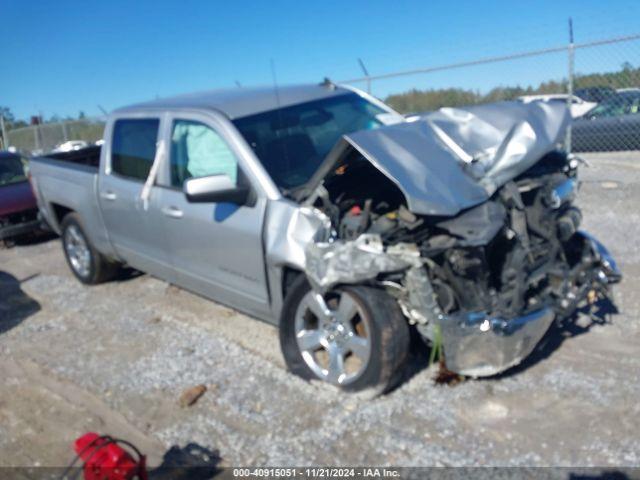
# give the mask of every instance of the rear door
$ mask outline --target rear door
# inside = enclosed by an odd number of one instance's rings
[[[172,280],[173,274],[170,261],[166,258],[163,239],[163,233],[157,206],[158,188],[152,188],[148,202],[143,202],[141,197],[142,191],[157,153],[163,124],[161,115],[136,114],[117,118],[111,124],[106,136],[111,141],[106,146],[104,169],[99,181],[98,195],[104,221],[114,247],[120,257],[136,268],[168,280]]]
[[[240,206],[229,203],[189,203],[182,190],[184,181],[190,178],[224,174],[236,182],[246,173],[241,154],[223,128],[224,119],[194,112],[170,115],[168,162],[158,181],[164,187],[158,198],[158,206],[165,218],[164,225],[167,243],[167,254],[172,260],[176,273],[176,284],[242,310],[260,316],[268,312],[268,298],[262,240],[262,230],[267,200],[260,190],[254,188],[255,198],[251,205]]]

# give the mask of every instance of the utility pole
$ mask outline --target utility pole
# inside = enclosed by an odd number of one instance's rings
[[[4,120],[4,116],[0,111],[0,130],[2,134],[2,149],[8,149],[9,146],[7,136]]]
[[[571,114],[571,109],[573,97],[573,90],[575,51],[573,28],[572,18],[570,16],[568,21],[569,33],[568,58],[568,78],[567,91],[568,95],[567,100],[567,107]],[[572,143],[572,125],[570,123],[567,129],[565,141],[565,149],[567,153],[571,153]]]
[[[367,80],[367,93],[371,94],[371,81],[370,76],[367,69],[364,64],[361,58],[358,58],[358,61],[361,68]]]

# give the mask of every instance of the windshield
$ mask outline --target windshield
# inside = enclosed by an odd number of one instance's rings
[[[298,186],[309,180],[320,164],[341,136],[355,131],[376,128],[383,124],[375,116],[388,113],[354,93],[334,97],[305,103],[237,119],[234,123],[279,188],[288,189]]]
[[[19,157],[0,157],[0,186],[21,182],[26,180],[25,168],[23,163]]]
[[[589,117],[610,117],[628,114],[638,113],[640,102],[640,93],[631,92],[627,93],[621,93],[609,98],[598,105],[594,109],[589,112]]]

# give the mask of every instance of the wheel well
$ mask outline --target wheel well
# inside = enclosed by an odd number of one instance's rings
[[[73,210],[67,207],[58,204],[52,203],[51,205],[55,218],[56,223],[60,226],[63,220],[66,215],[73,212]]]
[[[285,266],[282,271],[282,298],[285,299],[290,289],[293,284],[300,276],[305,274],[303,272],[294,268]]]

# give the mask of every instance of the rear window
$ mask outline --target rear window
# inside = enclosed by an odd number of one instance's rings
[[[127,119],[115,121],[112,138],[111,161],[111,169],[112,173],[128,178],[145,182],[155,158],[159,124],[159,119]]]

